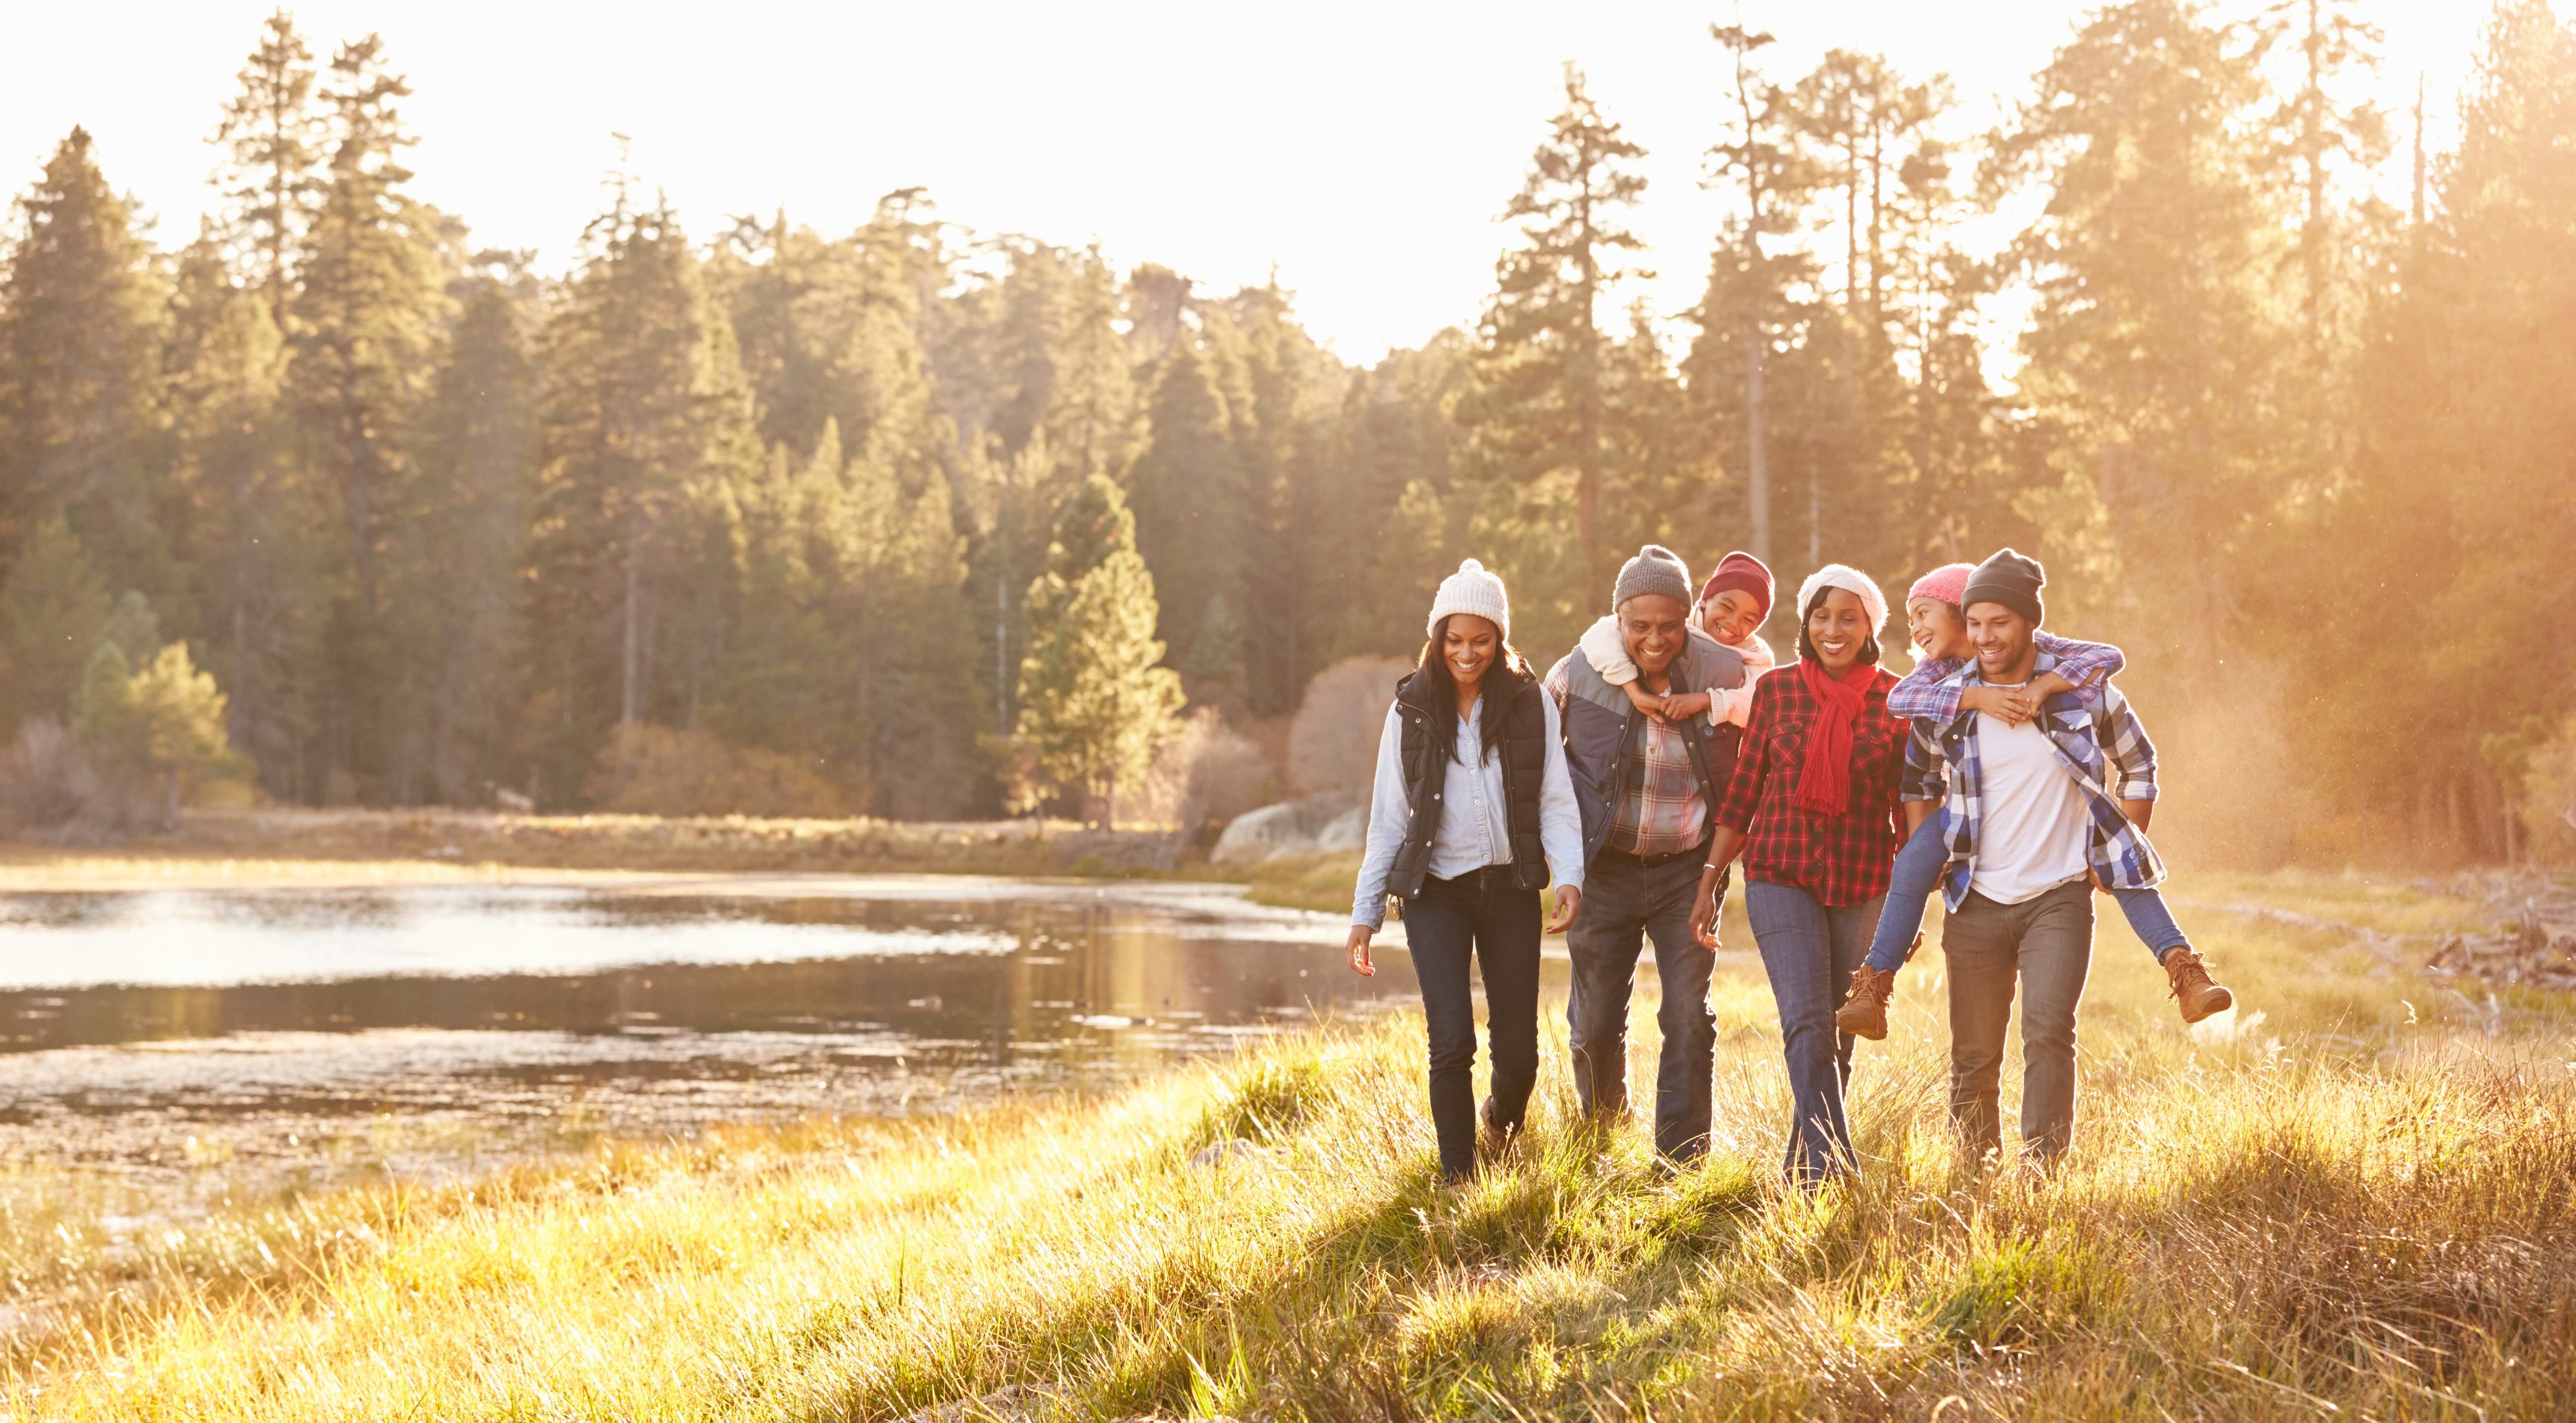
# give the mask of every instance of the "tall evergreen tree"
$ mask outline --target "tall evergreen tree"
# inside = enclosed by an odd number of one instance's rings
[[[2191,0],[2131,0],[2093,13],[2040,76],[2038,92],[1997,144],[1994,178],[2037,180],[2050,194],[2046,209],[2014,249],[2038,294],[2022,388],[2060,432],[2066,496],[2047,520],[2060,539],[2053,547],[2085,585],[2142,608],[2136,575],[2155,570],[2157,617],[2122,630],[2152,646],[2184,635],[2194,642],[2224,631],[2229,562],[2264,516],[2279,465],[2276,380],[2285,335],[2268,287],[2283,247],[2247,118],[2260,90],[2251,52]]]
[[[1730,352],[1742,380],[1739,400],[1740,434],[1729,454],[1741,453],[1751,550],[1768,561],[1774,554],[1767,367],[1785,293],[1804,265],[1802,259],[1778,260],[1765,250],[1765,238],[1794,229],[1812,186],[1812,174],[1794,138],[1792,99],[1757,70],[1753,56],[1777,41],[1770,33],[1748,29],[1738,24],[1711,27],[1711,35],[1727,52],[1730,67],[1724,78],[1730,127],[1709,155],[1717,171],[1738,183],[1741,199],[1713,253],[1710,286],[1696,314],[1703,333],[1695,351],[1703,372],[1695,384],[1714,395],[1713,359]]]
[[[181,252],[171,306],[167,396],[176,434],[178,476],[186,496],[183,552],[193,575],[193,644],[228,691],[229,739],[252,756],[270,793],[294,799],[319,794],[307,763],[320,687],[327,679],[320,643],[323,610],[331,603],[327,572],[334,531],[310,516],[322,503],[306,465],[296,459],[282,395],[287,351],[263,293],[236,280],[218,240],[211,233]]]
[[[2576,589],[2565,552],[2576,533],[2569,483],[2576,419],[2565,396],[2576,369],[2576,160],[2565,140],[2576,128],[2576,32],[2542,0],[2510,0],[2491,14],[2464,105],[2458,149],[2438,164],[2424,228],[2394,247],[2394,275],[2373,310],[2359,373],[2360,438],[2348,479],[2286,508],[2280,634],[2272,641],[2314,692],[2299,707],[2315,734],[2314,781],[2331,805],[2392,828],[2391,842],[2432,863],[2470,851],[2500,856],[2510,845],[2489,785],[2517,786],[2531,752],[2559,726],[2576,668],[2555,620]],[[2411,624],[2442,630],[2427,646],[2392,631],[2382,606],[2407,606]]]
[[[751,400],[725,316],[707,291],[700,264],[668,205],[636,209],[623,191],[586,234],[584,256],[540,338],[545,387],[538,406],[540,484],[525,562],[526,681],[531,697],[528,730],[543,794],[558,801],[577,795],[613,724],[650,719],[688,729],[709,686],[732,593],[738,497],[760,467]]]
[[[412,175],[399,156],[412,142],[396,104],[411,93],[405,80],[385,69],[381,39],[372,35],[336,50],[324,94],[331,150],[326,187],[310,228],[293,308],[288,389],[307,457],[330,497],[340,528],[334,572],[337,587],[326,635],[331,676],[323,690],[321,762],[359,796],[381,797],[393,768],[387,699],[400,684],[389,616],[387,543],[414,499],[413,422],[432,379],[449,310],[439,217],[403,190]]]
[[[320,169],[326,132],[313,103],[316,76],[311,54],[288,12],[280,9],[264,20],[260,40],[239,75],[240,90],[225,102],[213,141],[226,155],[213,181],[230,204],[226,237],[242,270],[265,300],[273,324],[285,328],[295,273],[314,211],[325,185]]]
[[[518,254],[489,252],[480,255],[477,272],[458,283],[460,311],[441,366],[416,418],[412,440],[420,480],[407,517],[388,542],[396,579],[391,621],[403,652],[388,795],[397,801],[479,802],[483,783],[509,778],[503,741],[516,622],[521,546],[533,514],[536,477],[536,371],[528,346],[535,285]]]
[[[1582,71],[1569,64],[1564,77],[1565,104],[1533,157],[1530,175],[1504,211],[1504,220],[1518,223],[1523,245],[1507,251],[1497,265],[1497,288],[1485,312],[1481,387],[1468,412],[1481,472],[1533,493],[1550,480],[1569,482],[1576,569],[1584,587],[1606,586],[1610,566],[1600,527],[1600,493],[1608,451],[1599,301],[1605,288],[1635,273],[1621,264],[1644,243],[1620,221],[1643,193],[1647,181],[1632,165],[1645,154],[1591,99]]]
[[[1114,824],[1117,791],[1141,778],[1156,748],[1176,734],[1184,698],[1177,673],[1159,666],[1165,647],[1152,636],[1157,612],[1154,581],[1134,547],[1133,521],[1114,482],[1093,475],[1067,504],[1049,551],[1047,568],[1028,593],[1034,631],[1021,676],[1019,736],[1050,783],[1084,798],[1086,818],[1100,825]]]
[[[1194,332],[1176,342],[1156,373],[1145,418],[1152,433],[1126,481],[1138,552],[1155,572],[1160,614],[1156,634],[1166,645],[1187,650],[1195,646],[1203,617],[1215,602],[1243,608],[1249,601],[1247,575],[1257,525],[1251,477],[1237,443],[1234,417],[1218,386],[1211,355]]]
[[[75,535],[58,510],[34,522],[4,583],[0,583],[0,723],[13,737],[22,721],[33,715],[65,720],[80,686],[87,661],[110,614],[110,596]]]
[[[177,578],[167,535],[173,516],[161,398],[160,350],[166,291],[125,200],[113,194],[95,160],[90,134],[75,127],[49,160],[37,185],[17,203],[21,231],[0,286],[0,577],[29,522],[58,505],[110,587],[170,597]]]

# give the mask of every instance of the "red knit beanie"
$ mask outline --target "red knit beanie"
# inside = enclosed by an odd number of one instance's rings
[[[1774,600],[1774,580],[1769,568],[1750,553],[1734,551],[1726,554],[1704,585],[1699,600],[1703,604],[1719,593],[1730,590],[1742,591],[1755,599],[1758,605],[1757,618],[1767,618]]]
[[[1961,604],[1967,582],[1976,565],[1962,562],[1941,566],[1923,575],[1914,582],[1907,595],[1907,602],[1928,597],[1957,607]]]

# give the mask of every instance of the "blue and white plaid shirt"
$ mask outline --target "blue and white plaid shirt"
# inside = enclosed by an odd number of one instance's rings
[[[2155,747],[2123,696],[2105,684],[2098,709],[2066,696],[2051,697],[2035,721],[2083,796],[2090,822],[2088,863],[2106,888],[2149,889],[2165,879],[2165,866],[2142,830],[2128,816],[2119,802],[2157,797]],[[1942,880],[1945,905],[1955,911],[1970,892],[1984,811],[1976,712],[1963,712],[1946,720],[1915,719],[1899,793],[1907,801],[1945,800],[1943,832],[1950,855]],[[1973,661],[1944,681],[1962,688],[1984,684]],[[2041,652],[2033,673],[2052,669],[2056,660]]]

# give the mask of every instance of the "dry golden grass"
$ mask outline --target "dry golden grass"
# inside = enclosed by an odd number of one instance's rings
[[[1556,1042],[1531,1139],[1462,1194],[1436,1188],[1420,1079],[1419,1020],[1308,1036],[1101,1102],[1018,1105],[948,1122],[830,1125],[605,1152],[578,1168],[518,1171],[454,1191],[355,1191],[217,1219],[109,1257],[78,1218],[6,1235],[16,1250],[52,1240],[57,1262],[16,1261],[23,1285],[74,1299],[51,1334],[21,1333],[6,1362],[15,1406],[41,1418],[883,1418],[1004,1388],[1058,1416],[1785,1418],[2563,1418],[2576,1381],[2576,1083],[2565,1000],[2478,1006],[2349,937],[2252,918],[2197,916],[2204,943],[2247,1005],[2242,1020],[2184,1031],[2145,952],[2106,925],[2084,1025],[2084,1119],[2074,1160],[2056,1175],[1963,1172],[1942,1125],[1936,972],[1908,971],[1891,1040],[1862,1047],[1852,1100],[1866,1167],[1856,1182],[1805,1198],[1774,1181],[1786,1112],[1770,998],[1757,969],[1721,972],[1717,1150],[1708,1166],[1661,1179],[1635,1125],[1605,1132],[1572,1120]],[[1238,1138],[1254,1145],[1222,1168],[1191,1164],[1199,1147]]]

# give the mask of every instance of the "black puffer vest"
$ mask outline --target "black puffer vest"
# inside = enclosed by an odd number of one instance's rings
[[[1498,698],[1500,733],[1492,750],[1501,760],[1514,879],[1521,888],[1534,890],[1546,887],[1550,876],[1541,840],[1539,806],[1547,752],[1543,689],[1525,665],[1496,668],[1488,674],[1484,695]],[[1425,881],[1430,853],[1441,822],[1450,736],[1435,735],[1435,727],[1455,728],[1455,702],[1432,706],[1433,690],[1417,672],[1399,683],[1395,705],[1402,720],[1400,753],[1410,817],[1388,879],[1388,892],[1406,900],[1418,896]]]

